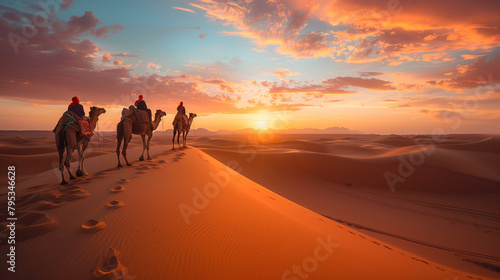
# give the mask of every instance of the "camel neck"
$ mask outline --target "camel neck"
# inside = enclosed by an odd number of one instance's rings
[[[161,120],[161,117],[155,116],[155,118],[152,123],[152,125],[153,131],[157,129]]]
[[[96,127],[98,119],[98,116],[96,114],[92,114],[94,115],[90,116],[89,121],[91,130],[93,131]]]
[[[193,117],[190,117],[188,121],[188,128],[189,130],[191,126],[194,119]]]

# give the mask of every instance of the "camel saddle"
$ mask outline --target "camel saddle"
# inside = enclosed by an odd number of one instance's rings
[[[175,117],[172,124],[175,125],[175,123],[179,121],[183,121],[186,126],[189,124],[188,118],[187,116],[183,114],[178,112]]]
[[[123,108],[122,111],[122,120],[125,119],[129,119],[133,121],[131,122],[142,124],[150,124],[150,118],[148,112],[149,111],[137,109],[133,106],[131,106],[127,109],[128,108]]]
[[[65,129],[69,126],[73,126],[82,136],[89,136],[89,137],[93,136],[93,130],[91,129],[89,121],[85,120],[86,119],[81,118],[75,113],[71,111],[67,111],[62,115],[64,116],[65,115],[71,118],[71,120],[67,123],[63,123],[59,125],[65,125],[64,129]]]

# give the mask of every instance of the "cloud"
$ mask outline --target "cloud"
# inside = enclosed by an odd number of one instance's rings
[[[192,13],[197,13],[193,11],[193,10],[185,8],[179,7],[171,7],[171,8],[179,10],[186,11]]]
[[[428,84],[452,90],[455,89],[460,89],[474,88],[480,86],[495,85],[500,84],[500,57],[496,56],[492,59],[488,60],[486,56],[482,56],[470,64],[466,65],[457,65],[457,72],[456,76],[450,79],[437,81],[435,80],[427,81]]]
[[[112,54],[112,56],[117,57],[140,57],[137,55],[133,54],[129,54],[126,52],[122,52],[124,53]]]
[[[200,34],[197,36],[201,39],[202,39],[206,37],[206,34]]]
[[[444,62],[452,60],[459,50],[471,50],[494,48],[500,41],[500,20],[495,11],[500,9],[500,2],[493,0],[482,1],[476,5],[472,5],[466,0],[444,0],[437,3],[430,0],[400,2],[395,0],[389,2],[366,0],[318,0],[306,1],[290,0],[268,1],[255,0],[241,1],[219,0],[203,0],[193,6],[202,9],[210,19],[234,27],[237,31],[226,32],[227,35],[239,36],[250,39],[254,43],[260,46],[274,45],[278,53],[299,58],[308,58],[331,57],[337,60],[352,63],[378,62],[386,61],[393,66],[414,61]],[[304,28],[312,22],[327,22],[332,26],[314,31]],[[257,51],[263,48],[253,48]]]
[[[38,34],[29,40],[29,44],[19,45],[19,53],[15,56],[7,36],[0,36],[0,68],[0,97],[25,101],[37,104],[67,105],[71,97],[77,94],[86,106],[90,104],[106,107],[111,106],[128,106],[135,100],[138,94],[143,94],[147,98],[149,107],[175,111],[175,105],[182,99],[191,112],[210,113],[234,113],[257,112],[261,110],[299,110],[310,105],[303,103],[292,103],[291,99],[273,100],[268,104],[261,102],[242,108],[240,103],[245,92],[246,82],[240,83],[230,82],[223,73],[233,73],[235,68],[241,67],[242,61],[236,58],[222,62],[200,65],[200,68],[206,68],[205,75],[163,75],[153,74],[149,76],[132,74],[131,66],[123,66],[123,59],[138,56],[125,53],[99,53],[99,47],[91,40],[92,36],[105,38],[105,34],[112,33],[115,28],[97,29],[101,22],[95,17],[93,12],[87,11],[81,16],[73,16],[67,21],[54,19],[44,28],[40,28]],[[23,22],[7,19],[0,19],[0,35],[4,35],[10,32],[20,32]],[[12,10],[13,14],[29,18],[27,14]],[[146,66],[157,68],[161,66],[151,62]],[[113,66],[103,66],[102,62],[112,62]],[[283,75],[295,74],[287,70]],[[11,14],[10,18],[15,19]]]
[[[390,90],[396,90],[396,89],[391,82],[373,78],[368,79],[356,77],[337,77],[333,79],[328,79],[322,83],[324,83],[338,88],[344,88],[348,86],[351,86],[365,88],[373,90],[383,90],[381,91]]]
[[[117,24],[112,26],[104,26],[96,30],[96,28],[100,22],[99,19],[94,16],[94,12],[90,11],[86,11],[83,16],[71,16],[69,21],[66,22],[54,20],[51,26],[54,32],[60,36],[64,34],[65,35],[70,37],[73,36],[79,36],[85,34],[90,34],[102,38],[107,38],[109,32],[116,33],[123,30],[123,26]]]
[[[106,38],[110,35],[108,35],[109,32],[114,33],[116,33],[123,30],[123,26],[119,25],[115,25],[107,27],[102,27],[96,30],[95,32],[95,36],[97,37]]]
[[[384,75],[386,73],[378,72],[357,72],[359,73],[361,77],[374,76]]]
[[[392,91],[413,89],[418,91],[419,85],[398,84],[388,81],[373,78],[351,77],[339,77],[327,79],[322,81],[318,84],[300,83],[292,80],[288,81],[282,80],[280,84],[267,82],[261,82],[262,85],[269,88],[269,94],[311,94],[316,96],[318,95],[345,94],[356,93],[357,91],[346,90],[349,88],[354,87],[369,89],[376,91]]]
[[[4,11],[3,17],[12,21],[19,21],[21,20],[19,16],[12,12],[8,11],[6,11],[5,13]]]
[[[102,58],[102,62],[107,62],[111,60],[111,57],[109,53],[105,53]]]
[[[274,72],[274,73],[272,74],[277,76],[279,80],[283,80],[288,76],[298,75],[301,73],[295,72],[290,72],[290,69],[279,69],[279,70]]]
[[[72,4],[73,4],[74,0],[64,0],[61,5],[61,8],[64,10],[68,9]]]
[[[276,51],[282,54],[297,57],[324,57],[329,55],[333,50],[323,32],[303,32],[304,28],[310,18],[311,11],[307,9],[301,10],[292,8],[292,3],[289,1],[250,1],[238,2],[221,0],[219,1],[203,1],[199,4],[205,11],[207,17],[213,20],[222,22],[224,24],[233,26],[238,30],[233,32],[225,32],[226,35],[240,36],[250,39],[258,45],[273,45],[277,46]]]
[[[151,67],[157,69],[162,68],[162,66],[154,63],[153,62],[149,62],[146,66],[147,67]]]

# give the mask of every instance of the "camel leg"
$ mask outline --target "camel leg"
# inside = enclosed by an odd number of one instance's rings
[[[66,157],[64,165],[65,165],[68,172],[70,176],[70,180],[74,180],[76,178],[71,174],[70,167],[70,162],[72,154],[74,150],[70,145],[66,145]]]
[[[182,132],[178,131],[177,138],[177,143],[180,150],[181,148],[179,142],[179,140],[181,133]]]
[[[146,144],[145,135],[141,135],[143,146],[143,148],[141,156],[139,159],[141,161],[145,160],[144,159],[144,152],[146,148]]]
[[[128,146],[129,140],[130,142],[130,137],[124,137],[124,141],[122,150],[122,154],[126,162],[127,166],[131,166],[132,164],[129,163],[127,158],[126,155],[126,151]]]
[[[64,166],[63,161],[64,153],[65,149],[64,146],[60,145],[57,149],[58,149],[59,159],[59,169],[61,173],[61,179],[62,177],[61,185],[63,185],[67,184],[64,177]]]
[[[120,161],[120,148],[122,140],[122,137],[117,138],[117,144],[116,153],[118,162],[118,166],[116,167],[123,167]]]
[[[173,134],[172,143],[172,150],[175,150],[175,144],[174,146],[175,142],[175,138],[177,131],[177,129],[175,125],[174,126]]]
[[[80,165],[81,175],[79,176],[83,176],[87,175],[87,174],[84,169],[85,156],[85,152],[88,146],[89,142],[90,141],[85,140],[82,142],[81,149],[81,161]],[[77,175],[78,177],[78,174]]]
[[[78,168],[76,172],[76,176],[79,177],[81,177],[83,174],[81,169],[82,161],[82,157],[83,157],[82,153],[82,149],[80,144],[77,145],[78,159]]]
[[[153,159],[150,156],[149,151],[150,143],[151,137],[152,139],[153,134],[149,134],[151,135],[148,135],[147,144],[147,159],[149,160]]]
[[[117,155],[118,165],[117,167],[123,167],[120,161],[120,149],[122,141],[124,138],[122,124],[123,126],[123,121],[120,121],[117,125],[117,137],[116,135],[117,140],[116,155]]]
[[[189,131],[190,130],[186,130],[184,143],[184,147],[187,148],[187,139]]]
[[[64,167],[63,160],[65,148],[64,142],[65,144],[65,131],[61,129],[60,130],[55,132],[55,137],[56,147],[58,152],[59,158],[59,169],[61,173],[61,179],[62,177],[61,185],[63,185],[67,184],[64,177]]]

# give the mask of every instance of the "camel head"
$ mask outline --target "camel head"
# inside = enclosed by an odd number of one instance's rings
[[[163,111],[159,109],[157,111],[156,109],[155,118],[159,117],[160,118],[164,116],[166,116],[166,112]]]
[[[197,114],[193,113],[189,113],[189,118],[193,118],[193,120],[196,116],[197,118]]]
[[[102,114],[106,112],[107,111],[103,108],[101,108],[93,106],[90,108],[90,112],[89,115],[91,118],[94,114],[97,117]]]

